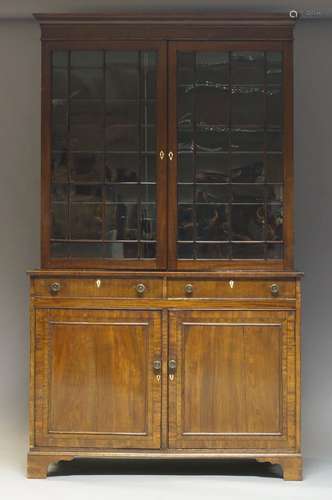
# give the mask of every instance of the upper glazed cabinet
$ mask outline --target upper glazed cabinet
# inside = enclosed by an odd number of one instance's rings
[[[292,100],[291,41],[271,37],[265,25],[265,32],[240,40],[239,30],[227,31],[212,32],[210,41],[194,41],[205,38],[191,26],[191,35],[178,35],[167,32],[167,24],[143,36],[134,22],[133,32],[124,40],[118,39],[116,25],[109,20],[96,41],[92,29],[82,38],[63,29],[49,33],[44,19],[43,82],[43,172],[42,251],[44,267],[193,270],[239,268],[292,269]],[[278,31],[286,27],[279,21]]]

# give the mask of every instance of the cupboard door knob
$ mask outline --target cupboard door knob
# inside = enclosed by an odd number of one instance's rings
[[[49,284],[49,289],[52,294],[55,294],[59,292],[61,288],[61,287],[60,283],[56,282]]]
[[[270,288],[271,289],[271,293],[273,296],[277,296],[279,293],[280,288],[278,284],[272,284]]]
[[[159,359],[155,359],[153,363],[153,369],[156,376],[157,381],[160,382],[161,376],[161,360]]]
[[[136,285],[136,291],[139,295],[143,295],[146,290],[146,288],[144,284],[142,283],[140,283]]]
[[[176,371],[177,364],[175,359],[170,359],[168,363],[169,378],[171,381],[174,380],[174,376]]]
[[[192,294],[193,292],[193,285],[189,283],[190,284],[186,284],[184,288],[186,294]]]

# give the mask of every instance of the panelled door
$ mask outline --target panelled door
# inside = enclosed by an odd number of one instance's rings
[[[272,449],[290,449],[295,447],[295,362],[295,347],[294,312],[280,311],[220,311],[196,311],[170,312],[170,335],[169,358],[172,368],[169,377],[169,448]]]
[[[36,313],[35,346],[35,389],[35,446],[122,448],[160,448],[161,383],[159,362],[161,357],[161,335],[160,312],[114,310],[110,311],[92,310],[39,309]]]

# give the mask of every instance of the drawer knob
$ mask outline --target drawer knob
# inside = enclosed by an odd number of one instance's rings
[[[136,285],[136,291],[139,295],[143,295],[146,290],[146,288],[144,284],[142,283],[140,283]]]
[[[270,288],[271,289],[271,293],[273,296],[277,296],[279,293],[280,288],[278,284],[272,284]]]
[[[193,285],[189,283],[190,284],[186,284],[184,288],[186,294],[192,294],[193,292]]]
[[[49,289],[52,294],[55,294],[59,292],[61,288],[61,287],[60,283],[56,282],[49,284]]]

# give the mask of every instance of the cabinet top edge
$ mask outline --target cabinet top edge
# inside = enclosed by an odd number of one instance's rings
[[[91,13],[37,13],[33,14],[34,18],[41,24],[71,24],[75,23],[90,24],[100,23],[104,24],[113,23],[176,23],[182,24],[193,23],[204,24],[208,23],[217,24],[239,24],[243,23],[250,24],[268,24],[287,25],[292,26],[296,23],[296,19],[290,17],[288,12],[284,13],[243,12],[229,11],[211,11],[207,12],[196,11],[190,12],[157,12],[153,13],[143,12],[125,12]]]
[[[234,270],[205,272],[203,271],[146,271],[123,271],[87,270],[52,269],[37,269],[27,271],[27,274],[32,277],[46,277],[50,276],[77,277],[114,277],[133,278],[142,276],[154,278],[153,277],[161,278],[165,277],[174,278],[184,278],[188,277],[197,278],[224,278],[228,279],[232,277],[253,279],[272,278],[302,278],[304,273],[295,271],[248,271]]]

